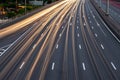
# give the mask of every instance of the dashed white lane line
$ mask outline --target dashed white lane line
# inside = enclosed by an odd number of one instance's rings
[[[62,35],[63,34],[59,34],[60,38]]]
[[[57,50],[59,46],[59,45],[57,43],[56,48]]]
[[[73,23],[70,23],[70,27],[72,24]]]
[[[85,63],[84,62],[82,64],[84,72],[86,70]]]
[[[79,43],[79,49],[82,49],[81,45]]]
[[[40,35],[43,36],[43,33]]]
[[[98,24],[97,22],[97,26],[100,26],[99,22]]]
[[[101,48],[104,49],[104,47],[101,43]]]
[[[24,67],[25,62],[22,62],[21,67],[20,65],[19,69],[22,69],[23,65]]]
[[[94,29],[93,25],[92,28],[93,29]]]
[[[79,28],[77,25],[77,30]]]
[[[87,23],[84,23],[84,27],[86,24]]]
[[[80,36],[78,32],[77,36],[79,37]]]
[[[64,28],[62,25],[62,30]]]
[[[33,50],[37,45],[36,43],[33,47]]]
[[[53,61],[52,66],[52,70],[54,70],[55,63]]]
[[[95,36],[97,37],[98,36],[95,32]]]
[[[90,23],[92,23],[91,20]]]
[[[116,69],[117,71],[117,69],[113,63],[112,61],[111,64],[115,71]]]

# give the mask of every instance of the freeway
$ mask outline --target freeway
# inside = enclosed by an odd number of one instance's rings
[[[105,23],[104,22],[89,0],[65,0],[58,3],[56,4],[47,9],[40,12],[24,20],[0,30],[0,72],[1,72],[0,76],[0,80],[119,80],[120,78],[120,57],[119,59],[120,53],[120,42]]]

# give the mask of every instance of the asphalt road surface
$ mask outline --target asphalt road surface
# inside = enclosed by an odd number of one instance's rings
[[[89,0],[65,0],[54,5],[49,8],[42,11],[28,18],[17,23],[0,30],[0,80],[120,80],[120,40],[113,34],[109,28],[104,22],[90,2]]]

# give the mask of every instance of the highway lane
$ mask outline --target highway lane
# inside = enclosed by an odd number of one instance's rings
[[[40,33],[36,31],[36,34]],[[45,24],[46,25],[45,23],[43,26],[43,28]],[[49,22],[49,19],[48,20]],[[47,22],[47,21],[46,20],[46,22]],[[41,27],[40,26],[40,28],[41,28]],[[42,33],[41,34],[42,36]],[[6,70],[5,69],[5,71],[6,71]]]
[[[120,44],[110,32],[105,24],[102,20],[99,15],[88,0],[69,0],[63,5],[55,9],[56,13],[51,13],[52,17],[48,17],[47,21],[44,22],[40,24],[41,21],[38,21],[38,22],[32,30],[26,35],[26,39],[20,46],[22,47],[17,47],[18,50],[14,50],[10,53],[15,55],[11,57],[11,59],[1,70],[2,76],[0,74],[0,79],[7,80],[38,80],[118,80],[120,79],[119,75],[120,71],[119,58],[119,54]],[[9,52],[8,50],[8,54],[10,54]]]
[[[119,47],[120,49],[119,42],[116,40],[115,40],[114,36],[111,35],[110,30],[109,32],[107,27],[109,26],[105,25],[105,24],[102,20],[98,14],[94,9],[90,9],[89,11],[90,13],[88,14],[91,14],[91,18],[90,16],[87,17],[90,17],[90,21],[92,19],[94,19],[94,23],[95,21],[97,25],[96,26],[98,27],[95,27],[95,25],[92,21],[92,23],[90,23],[92,27],[93,25],[94,27],[95,28],[91,30],[95,31],[93,33],[97,39],[97,40],[101,46],[102,50],[103,48],[103,53],[104,53],[106,58],[108,59],[109,63],[115,71],[116,74],[120,74],[118,73],[119,71],[120,70],[116,71],[116,68],[111,65],[112,60],[114,63],[115,61],[115,63],[119,69],[119,64],[116,63],[119,61],[118,54],[119,56]],[[101,26],[101,31],[99,31],[99,29]],[[96,18],[96,22],[95,20]],[[105,36],[102,36],[103,35]],[[118,76],[119,78],[119,75]]]

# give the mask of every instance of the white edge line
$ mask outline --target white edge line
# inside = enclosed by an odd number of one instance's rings
[[[119,43],[120,43],[120,41],[115,35],[114,33],[113,35],[113,33],[103,21],[100,17],[99,18],[108,30]]]

